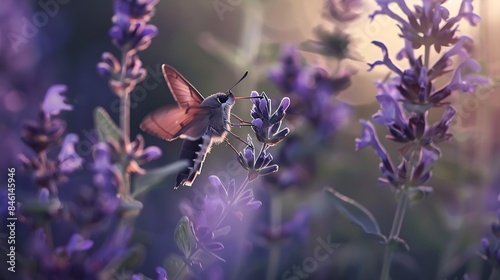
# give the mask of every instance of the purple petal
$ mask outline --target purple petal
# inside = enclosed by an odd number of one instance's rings
[[[396,100],[394,100],[391,96],[386,94],[383,94],[376,97],[380,104],[381,108],[377,113],[372,116],[373,120],[377,123],[388,126],[395,124],[402,126],[404,126],[404,120],[402,112],[399,105]]]
[[[63,110],[67,110],[69,111],[73,109],[73,106],[65,103],[65,98],[63,95],[64,92],[67,91],[67,86],[58,84],[60,85],[54,85],[49,88],[45,96],[44,100],[42,104],[42,110],[48,115],[52,115],[54,116],[59,114]]]
[[[156,273],[158,274],[157,279],[158,280],[167,280],[167,273],[165,269],[161,267],[156,267]]]
[[[363,130],[362,134],[360,138],[355,139],[356,146],[356,150],[360,150],[370,145],[376,152],[378,156],[382,159],[388,159],[387,153],[383,147],[380,143],[376,133],[375,129],[371,123],[371,122],[364,120],[359,121],[363,126]]]
[[[88,240],[84,238],[80,235],[78,234],[74,234],[70,239],[67,245],[66,246],[66,250],[68,254],[72,254],[73,252],[80,251],[84,251],[89,249],[93,246],[93,242],[92,240]]]
[[[65,138],[62,145],[61,150],[58,156],[59,164],[59,168],[62,172],[67,173],[73,172],[75,170],[81,167],[83,162],[83,158],[78,155],[75,150],[75,144],[79,141],[79,137],[75,134],[68,134]]]

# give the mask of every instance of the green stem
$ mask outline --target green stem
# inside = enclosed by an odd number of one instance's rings
[[[173,280],[177,280],[179,276],[180,276],[187,266],[186,265],[186,261],[190,261],[193,256],[199,252],[200,252],[200,250],[198,247],[196,250],[191,253],[185,261],[184,260],[182,266],[178,269],[176,273],[173,277]]]
[[[267,271],[266,275],[266,279],[271,280],[275,279],[278,271],[280,258],[280,242],[276,241],[271,243],[269,251],[269,259]],[[282,202],[283,198],[279,193],[275,193],[272,197],[271,202],[271,211],[270,216],[271,220],[270,222],[271,226],[271,230],[275,229],[279,226],[281,222],[282,210]]]
[[[120,127],[125,147],[127,149],[130,144],[130,92],[125,86],[126,67],[127,65],[128,49],[122,50],[121,65],[121,74],[120,79],[122,91],[119,95],[120,97]],[[121,194],[122,196],[126,196],[130,195],[131,191],[130,184],[130,175],[127,171],[125,166],[123,166],[122,174],[123,178],[123,183],[124,187]],[[125,165],[129,163],[126,161]]]
[[[393,238],[399,237],[400,232],[403,221],[408,204],[408,194],[404,191],[402,191],[399,200],[397,208],[390,233],[389,240]],[[380,278],[382,280],[388,280],[390,276],[390,269],[392,261],[392,257],[393,253],[392,248],[386,246],[384,256],[383,262],[383,266]]]
[[[432,47],[428,44],[425,44],[425,53],[424,51],[425,64],[424,64],[427,69],[428,70],[429,70],[430,58],[430,47]]]

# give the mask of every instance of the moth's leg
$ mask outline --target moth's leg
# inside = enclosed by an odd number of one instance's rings
[[[228,129],[224,128],[227,132],[237,139],[243,143],[248,146],[253,146],[251,145],[247,142],[242,139],[237,135],[232,132]]]
[[[236,149],[229,141],[227,138],[224,138],[225,141],[228,146],[235,152],[238,157],[239,155],[239,153]]]
[[[251,122],[246,121],[241,118],[235,114],[233,113],[231,113],[231,116],[237,119],[240,123],[241,124],[246,124],[251,125]]]
[[[225,123],[233,127],[248,127],[253,125],[250,123],[232,123],[228,121],[224,121],[227,122]]]

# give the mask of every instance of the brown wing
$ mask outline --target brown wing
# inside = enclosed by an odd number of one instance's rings
[[[194,106],[199,106],[204,99],[203,97],[194,86],[190,83],[176,70],[172,67],[167,64],[162,65],[162,69],[165,79],[172,94],[174,98],[178,104],[180,108],[186,108]]]
[[[196,107],[191,107],[186,109],[182,108],[170,107],[160,109],[150,114],[141,122],[140,127],[142,130],[165,140],[170,141],[174,140],[178,138],[193,140],[200,138],[207,130],[209,124],[211,111],[209,108],[200,106]]]

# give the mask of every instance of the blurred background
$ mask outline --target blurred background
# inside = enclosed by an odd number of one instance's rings
[[[210,265],[205,279],[263,279],[268,265],[268,248],[278,243],[281,251],[277,279],[298,279],[284,274],[313,254],[319,239],[329,239],[342,245],[313,271],[309,279],[377,279],[382,261],[383,247],[368,237],[327,204],[320,189],[330,186],[365,205],[378,219],[383,232],[389,232],[396,205],[394,195],[387,189],[376,187],[379,160],[371,150],[354,151],[354,140],[361,133],[360,118],[368,118],[378,110],[374,80],[383,79],[388,72],[382,66],[368,73],[366,63],[381,59],[380,50],[369,43],[373,40],[385,42],[393,56],[404,46],[393,20],[380,16],[370,23],[368,16],[376,7],[375,1],[365,0],[360,11],[361,17],[342,30],[351,36],[350,51],[353,59],[342,60],[342,66],[357,70],[352,85],[337,98],[350,105],[352,112],[347,125],[338,130],[330,143],[317,147],[315,153],[315,175],[305,184],[279,192],[283,202],[282,220],[291,219],[300,209],[309,209],[308,220],[301,225],[308,231],[282,240],[272,240],[261,233],[269,223],[270,190],[262,180],[252,184],[263,206],[240,221],[228,219],[234,230],[222,241],[226,247],[221,254],[227,261]],[[139,131],[139,123],[152,110],[175,103],[160,72],[161,63],[172,65],[205,95],[228,89],[247,69],[250,76],[234,90],[236,95],[247,96],[252,90],[263,91],[278,103],[283,96],[267,78],[267,72],[278,63],[281,46],[286,43],[298,44],[314,37],[314,28],[319,25],[331,28],[332,24],[323,19],[324,2],[320,0],[236,0],[224,10],[216,10],[218,0],[160,1],[152,21],[160,30],[149,49],[139,54],[149,74],[147,80],[132,93],[131,135],[143,134],[147,144],[162,147],[163,157],[145,167],[152,168],[176,161],[182,141],[167,142]],[[12,32],[21,34],[24,21],[44,9],[37,1],[17,0],[1,0],[0,5],[0,124],[2,155],[0,159],[0,171],[18,165],[17,154],[27,151],[18,138],[23,120],[35,118],[39,104],[49,86],[58,83],[68,85],[68,100],[76,109],[62,114],[68,125],[68,131],[80,135],[77,151],[90,162],[90,146],[94,138],[92,114],[96,106],[103,106],[114,119],[118,119],[117,100],[108,87],[107,81],[97,76],[96,67],[103,52],[115,50],[108,36],[113,8],[111,0],[60,1],[60,10],[49,16],[46,23],[22,39],[12,37]],[[497,121],[500,117],[498,89],[494,85],[471,96],[454,95],[450,102],[459,108],[452,141],[441,146],[443,157],[436,164],[430,185],[436,190],[429,198],[412,206],[407,213],[401,235],[411,247],[411,252],[398,254],[393,267],[394,279],[462,279],[464,273],[485,274],[488,269],[476,254],[481,237],[490,235],[489,228],[500,205],[497,199],[500,189],[500,134]],[[173,189],[174,177],[146,195],[143,212],[136,223],[136,238],[145,248],[145,256],[131,268],[153,278],[155,266],[162,265],[167,256],[178,251],[173,239],[174,229],[181,216],[178,206],[182,199],[191,200],[207,183],[208,176],[218,174],[225,183],[232,177],[241,183],[246,173],[233,166],[238,164],[234,154],[226,145],[218,145],[208,156],[202,173],[192,188]],[[496,13],[500,8],[497,0],[474,1],[475,12],[481,15],[482,23],[473,29],[465,23],[460,25],[460,33],[469,35],[475,39],[473,55],[483,67],[482,72],[497,83],[500,76],[500,19]],[[301,52],[307,63],[321,65],[333,72],[338,62],[313,53]],[[30,179],[19,173],[19,200],[36,195]],[[250,102],[242,101],[235,105],[233,112],[245,119],[249,119]],[[78,188],[79,180],[84,181],[85,172],[81,171],[64,188]],[[453,16],[458,11],[461,0],[450,0],[445,4]],[[244,138],[251,131],[241,127],[232,131]],[[391,143],[383,141],[394,158],[397,151]],[[308,135],[292,125],[292,134]],[[230,139],[238,149],[243,145]]]

